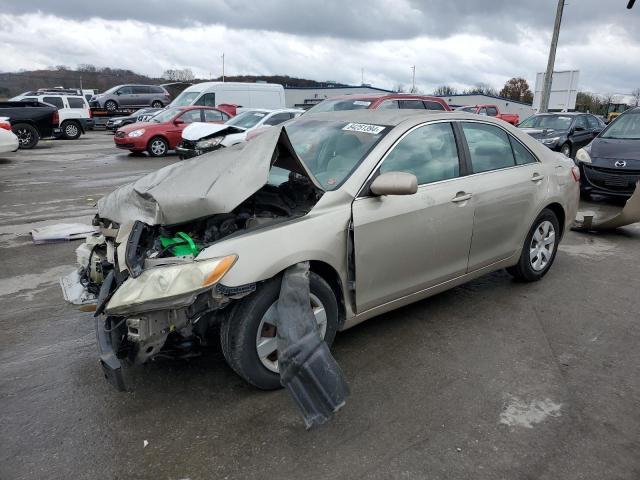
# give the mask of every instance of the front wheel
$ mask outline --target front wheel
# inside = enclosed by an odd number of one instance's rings
[[[154,108],[163,108],[163,103],[161,101],[155,100],[157,101],[153,101],[151,105],[153,109]]]
[[[549,209],[544,209],[538,216],[534,222],[525,240],[520,258],[518,264],[512,267],[507,268],[507,271],[518,280],[527,282],[531,282],[539,280],[547,273],[554,261],[560,238],[559,222],[555,213]]]
[[[148,145],[147,150],[150,155],[154,157],[161,157],[167,154],[168,148],[168,144],[163,138],[159,137],[155,137],[150,140]]]
[[[20,123],[13,125],[12,130],[14,134],[15,134],[19,141],[19,148],[24,149],[31,149],[35,147],[39,140],[38,132],[32,125]]]
[[[63,133],[63,137],[68,140],[73,140],[79,138],[81,134],[81,130],[79,125],[75,122],[63,122],[61,128]]]
[[[571,158],[572,154],[572,149],[570,144],[568,143],[564,143],[566,144],[563,144],[560,150],[561,153],[567,157]]]
[[[222,350],[228,365],[244,380],[260,389],[269,390],[281,388],[278,367],[278,358],[276,332],[277,316],[277,302],[280,291],[280,277],[269,280],[260,286],[258,290],[238,302],[227,319],[222,324],[220,331]],[[335,294],[326,281],[311,271],[309,278],[311,308],[318,324],[318,328],[326,343],[330,346],[335,338],[338,326],[338,306]]]
[[[105,109],[110,112],[117,110],[118,106],[116,102],[112,100],[108,100],[105,104]]]

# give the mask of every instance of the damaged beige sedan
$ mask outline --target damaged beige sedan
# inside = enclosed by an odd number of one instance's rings
[[[219,326],[221,346],[228,364],[245,380],[261,389],[279,388],[276,308],[282,271],[302,261],[310,264],[310,302],[321,334],[330,345],[337,332],[377,315],[454,287],[493,270],[505,268],[520,281],[536,281],[546,274],[553,262],[561,237],[575,217],[579,195],[579,174],[573,162],[504,122],[462,113],[363,110],[304,115],[283,127],[274,127],[244,145],[220,150],[163,168],[100,199],[95,224],[101,231],[77,249],[79,268],[62,281],[66,299],[75,303],[96,301],[96,328],[104,376],[122,389],[121,363],[140,364],[160,356],[186,357],[211,340],[213,326]]]

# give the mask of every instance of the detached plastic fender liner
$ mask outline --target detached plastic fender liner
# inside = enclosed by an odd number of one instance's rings
[[[95,326],[99,355],[99,359],[104,375],[108,382],[112,384],[118,391],[126,391],[126,389],[122,373],[122,368],[121,363],[116,356],[112,346],[110,333],[105,330],[113,328],[111,316],[104,319],[97,317],[95,319]]]
[[[309,274],[309,262],[302,262],[288,268],[282,278],[280,294],[277,305],[278,320],[277,330],[278,363],[281,384],[285,387],[301,411],[306,428],[324,423],[345,404],[349,391],[343,372],[331,354],[327,345],[320,336],[310,301]]]

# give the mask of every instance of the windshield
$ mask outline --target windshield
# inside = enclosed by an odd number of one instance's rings
[[[538,128],[558,130],[569,130],[572,120],[572,116],[548,115],[536,115],[526,119],[518,125],[518,127],[527,128]]]
[[[475,113],[476,109],[476,107],[463,107],[456,109],[458,110],[470,113]]]
[[[334,100],[325,100],[308,110],[309,113],[316,113],[334,111],[365,109],[371,105],[372,101],[370,100],[348,99],[336,99]]]
[[[183,91],[180,95],[173,100],[170,105],[173,107],[188,106],[192,105],[195,100],[199,97],[202,92],[187,91]]]
[[[621,139],[640,140],[640,114],[634,114],[624,114],[619,117],[607,128],[603,132],[600,136],[601,138],[616,139]]]
[[[109,94],[113,93],[120,88],[120,86],[116,86],[109,89],[104,92],[103,91],[103,95]]]
[[[245,129],[249,129],[253,127],[259,123],[268,113],[261,111],[245,111],[227,121],[226,124]]]
[[[176,108],[168,108],[168,109],[161,111],[150,120],[157,123],[163,123],[169,121],[183,110]]]
[[[388,126],[309,119],[301,119],[287,126],[286,131],[297,154],[314,176],[323,189],[332,190],[340,186],[350,175],[368,153],[392,128]]]

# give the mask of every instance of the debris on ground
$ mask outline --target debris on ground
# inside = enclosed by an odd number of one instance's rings
[[[36,228],[31,231],[32,238],[34,243],[37,244],[60,242],[83,239],[98,232],[98,228],[93,226],[79,223],[62,223],[53,225]]]
[[[609,230],[632,224],[640,221],[640,194],[639,181],[632,196],[626,201],[625,205],[621,211],[614,215],[601,218],[590,212],[586,214],[580,219],[577,218],[572,229],[578,231],[592,231]]]

